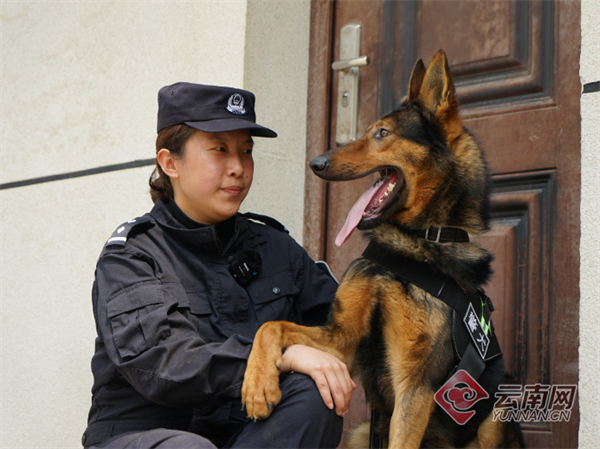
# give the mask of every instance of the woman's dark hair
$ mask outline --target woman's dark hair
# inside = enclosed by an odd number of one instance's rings
[[[192,136],[196,130],[184,124],[177,124],[161,129],[158,133],[156,141],[156,154],[163,148],[168,149],[174,159],[179,159],[184,156],[185,144]],[[150,177],[149,184],[151,197],[154,204],[159,199],[167,200],[173,198],[173,190],[170,178],[163,171],[157,159],[156,165],[154,170]]]

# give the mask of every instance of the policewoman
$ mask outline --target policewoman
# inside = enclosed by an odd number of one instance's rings
[[[337,447],[342,434],[342,416],[347,412],[354,385],[343,362],[326,353],[300,345],[287,348],[283,357],[282,400],[268,419],[255,422],[247,419],[239,397],[246,364],[257,329],[268,320],[286,320],[311,326],[325,323],[337,284],[288,234],[283,226],[271,218],[237,212],[253,181],[253,149],[255,137],[277,137],[275,132],[256,123],[253,94],[245,90],[178,82],[159,90],[156,168],[149,182],[154,206],[148,214],[120,225],[108,240],[97,263],[92,297],[97,333],[92,369],[94,377],[91,409],[82,441],[84,447],[112,448],[315,447]]]

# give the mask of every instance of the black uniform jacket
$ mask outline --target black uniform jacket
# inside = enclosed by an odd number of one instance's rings
[[[83,443],[90,446],[122,432],[159,428],[188,429],[194,408],[217,426],[230,417],[228,411],[232,404],[239,408],[241,385],[253,338],[260,325],[271,320],[285,320],[307,325],[323,325],[337,286],[336,282],[316,265],[307,254],[287,233],[237,214],[234,236],[223,249],[214,225],[191,230],[176,220],[162,201],[158,201],[151,212],[118,228],[101,253],[96,269],[92,298],[98,334],[92,364],[94,379],[92,404]],[[230,263],[248,251],[256,251],[262,261],[259,274],[244,287],[236,283],[229,270]]]

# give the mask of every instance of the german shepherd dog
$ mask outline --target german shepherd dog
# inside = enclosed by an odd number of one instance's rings
[[[266,323],[258,330],[248,362],[242,389],[242,400],[250,418],[265,419],[280,400],[279,379],[282,351],[294,344],[306,345],[331,353],[347,364],[353,376],[359,375],[371,407],[380,411],[381,417],[378,429],[384,443],[395,449],[426,447],[525,447],[518,423],[493,421],[492,410],[498,385],[503,382],[504,364],[501,356],[490,360],[478,380],[490,397],[475,404],[473,418],[463,425],[458,424],[435,402],[434,395],[446,381],[456,365],[452,328],[453,310],[445,303],[415,285],[400,278],[367,258],[361,257],[352,262],[344,275],[335,297],[328,323],[322,327],[306,327],[283,321]],[[340,246],[357,226],[369,241],[416,264],[423,263],[451,278],[464,292],[476,290],[489,280],[492,255],[468,240],[468,234],[479,235],[488,230],[489,210],[489,180],[483,156],[475,140],[463,126],[459,115],[458,104],[445,53],[440,49],[427,69],[419,59],[411,72],[407,97],[399,107],[370,126],[360,139],[315,158],[309,163],[315,174],[328,181],[354,180],[379,171],[381,178],[356,202],[335,242]],[[426,235],[431,228],[450,228],[466,235],[467,240],[446,242]]]

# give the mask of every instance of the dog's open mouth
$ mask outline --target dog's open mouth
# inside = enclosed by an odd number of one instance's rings
[[[384,212],[392,210],[396,195],[402,188],[404,183],[404,179],[401,173],[395,169],[389,168],[384,168],[379,170],[381,176],[372,187],[365,191],[351,209],[342,228],[336,237],[335,244],[340,247],[350,236],[356,227],[367,228],[376,226],[379,222]]]

